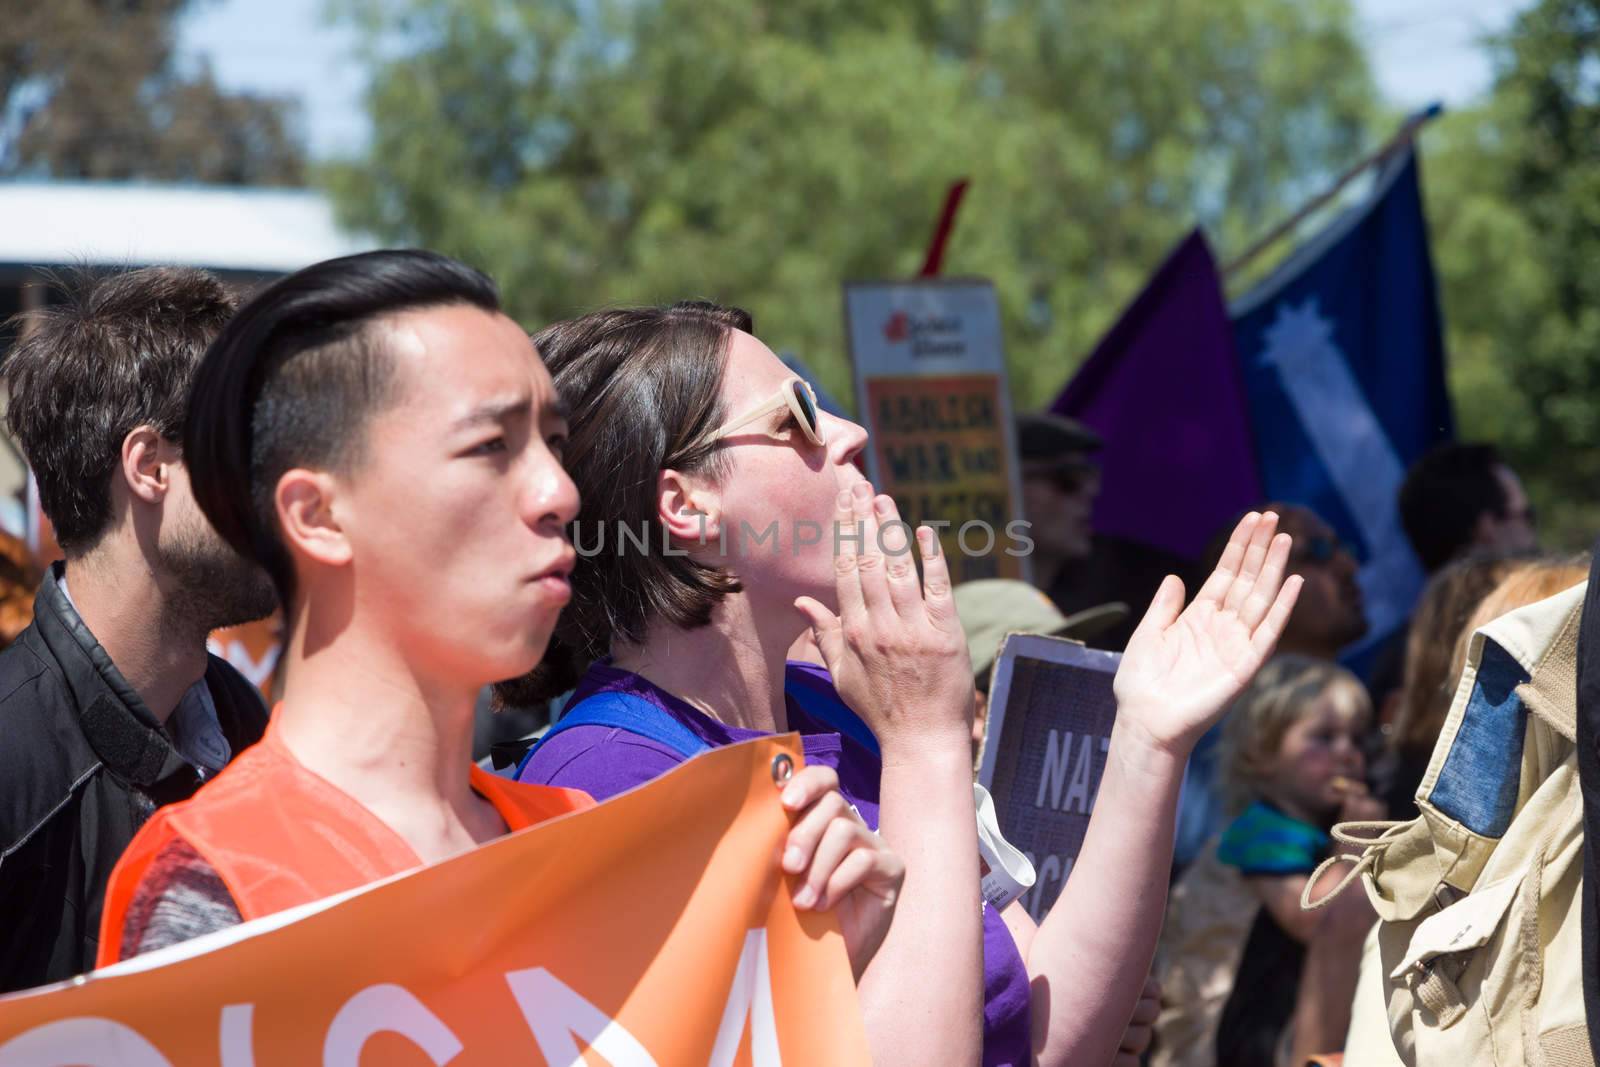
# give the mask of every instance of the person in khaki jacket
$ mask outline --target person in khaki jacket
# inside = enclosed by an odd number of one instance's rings
[[[1577,746],[1579,637],[1587,587],[1581,584],[1492,619],[1517,599],[1503,585],[1481,610],[1493,620],[1475,628],[1449,717],[1417,796],[1421,816],[1409,822],[1336,827],[1337,838],[1366,846],[1347,881],[1359,877],[1381,920],[1368,947],[1345,1059],[1352,1064],[1495,1064],[1499,1067],[1589,1067],[1595,1062],[1586,1026],[1580,964],[1583,834]],[[1563,572],[1547,565],[1533,576],[1558,585]],[[1538,588],[1525,573],[1507,580],[1525,591]]]

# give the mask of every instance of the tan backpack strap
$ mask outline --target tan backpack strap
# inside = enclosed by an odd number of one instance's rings
[[[1316,910],[1324,907],[1341,893],[1365,871],[1373,869],[1381,853],[1393,843],[1392,832],[1410,824],[1404,821],[1356,821],[1335,825],[1330,834],[1337,844],[1362,850],[1359,856],[1349,852],[1337,852],[1326,859],[1313,871],[1302,893],[1301,906],[1303,910]],[[1313,901],[1311,897],[1312,888],[1327,870],[1341,862],[1352,863],[1352,868],[1336,886],[1320,899]]]
[[[1359,856],[1343,852],[1334,854],[1319,864],[1308,879],[1302,894],[1301,904],[1302,910],[1315,910],[1325,907],[1351,884],[1357,880],[1363,871],[1371,869],[1377,856],[1368,850]],[[1312,889],[1326,871],[1341,862],[1348,862],[1353,866],[1334,888],[1315,902],[1311,898]]]
[[[1581,1023],[1544,1032],[1538,1035],[1538,1045],[1543,1055],[1546,1067],[1594,1067],[1594,1061],[1588,1037],[1587,1027]]]
[[[1411,821],[1386,821],[1355,821],[1337,824],[1331,829],[1330,834],[1336,843],[1362,849],[1387,849],[1394,841],[1393,831],[1410,825]]]

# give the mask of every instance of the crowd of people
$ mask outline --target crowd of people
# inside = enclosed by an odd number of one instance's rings
[[[1474,634],[1490,622],[1586,582],[1590,559],[1540,554],[1534,512],[1518,477],[1490,444],[1447,443],[1424,455],[1409,471],[1396,500],[1402,524],[1428,580],[1407,624],[1378,643],[1361,678],[1341,663],[1369,631],[1355,557],[1326,521],[1303,505],[1269,504],[1294,542],[1287,569],[1305,582],[1274,655],[1195,748],[1180,813],[1172,889],[1157,962],[1162,1004],[1147,1061],[1162,1067],[1299,1065],[1321,1052],[1339,1052],[1350,1035],[1359,970],[1378,916],[1359,894],[1328,911],[1302,906],[1335,891],[1341,876],[1323,862],[1339,853],[1358,858],[1367,845],[1330,836],[1338,824],[1396,825],[1421,818],[1417,800],[1463,679]],[[1036,577],[1062,611],[1081,611],[1096,599],[1138,601],[1162,566],[1182,571],[1183,561],[1095,534],[1088,526],[1098,482],[1093,457],[1101,444],[1090,429],[1057,414],[1024,415],[1019,431],[1025,498],[1049,563]],[[1315,978],[1303,991],[1310,949],[1326,926]],[[1382,988],[1363,990],[1382,1029]],[[1089,635],[1089,643],[1120,648],[1118,633]],[[1577,671],[1569,666],[1563,684],[1575,691]],[[1214,564],[1222,538],[1203,562]],[[1516,763],[1509,747],[1495,758]],[[1587,1047],[1578,1062],[1594,1062]]]
[[[1,366],[10,420],[65,558],[39,576],[9,557],[1,577],[34,599],[0,661],[0,992],[36,987],[432,863],[651,781],[708,749],[781,733],[801,734],[806,765],[782,794],[794,822],[780,858],[796,907],[838,915],[876,1063],[1281,1065],[1340,1050],[1361,1018],[1356,986],[1377,914],[1359,892],[1312,911],[1342,880],[1328,858],[1364,851],[1334,827],[1410,818],[1482,625],[1583,582],[1588,562],[1538,556],[1532,510],[1514,473],[1488,445],[1443,445],[1410,471],[1398,507],[1429,582],[1408,627],[1384,643],[1363,679],[1339,660],[1368,631],[1354,557],[1325,520],[1299,504],[1266,502],[1228,525],[1203,561],[1152,559],[1094,534],[1097,435],[1061,415],[1025,415],[1016,427],[1036,586],[994,579],[956,586],[932,529],[911,530],[858,469],[865,428],[821,409],[739,310],[702,302],[596,312],[529,333],[503,312],[494,282],[469,266],[427,251],[381,251],[322,262],[267,285],[243,303],[206,272],[160,267],[93,277],[31,319]],[[1121,652],[1116,719],[1087,835],[1058,903],[1037,923],[1017,902],[997,912],[981,898],[973,782],[996,651],[1006,633],[1060,634]],[[209,632],[282,610],[285,648],[273,711],[238,672],[205,649]],[[481,719],[489,705],[540,732],[496,772]],[[574,547],[575,529],[643,530],[638,550]],[[776,528],[772,551],[729,551],[729,533]],[[807,522],[833,531],[819,541],[786,540]]]

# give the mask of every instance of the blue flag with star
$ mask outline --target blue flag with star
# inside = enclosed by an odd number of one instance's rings
[[[1370,628],[1368,645],[1383,639],[1408,618],[1423,578],[1400,524],[1396,497],[1407,467],[1433,444],[1453,436],[1454,424],[1446,386],[1441,325],[1414,150],[1407,147],[1390,158],[1377,174],[1371,194],[1339,217],[1230,308],[1262,484],[1267,498],[1308,506],[1328,522],[1357,553]]]

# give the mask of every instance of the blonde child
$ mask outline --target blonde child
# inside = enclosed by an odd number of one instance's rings
[[[1162,942],[1164,1005],[1156,1028],[1158,1051],[1152,1062],[1160,1067],[1198,1067],[1222,1063],[1234,1067],[1271,1067],[1288,1059],[1290,1027],[1305,949],[1323,915],[1302,910],[1299,902],[1314,869],[1333,847],[1327,831],[1337,822],[1383,818],[1383,808],[1367,791],[1361,742],[1371,722],[1371,703],[1359,680],[1338,665],[1302,656],[1284,655],[1267,664],[1228,712],[1223,741],[1223,779],[1235,818],[1175,886]]]

